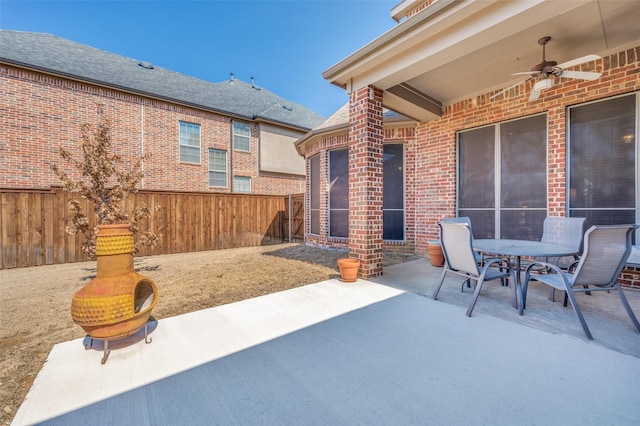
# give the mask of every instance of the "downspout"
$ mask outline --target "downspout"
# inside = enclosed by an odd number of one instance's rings
[[[145,119],[144,110],[144,103],[141,107],[141,136],[140,134],[141,142],[141,157],[143,158],[141,161],[141,173],[142,171],[141,188],[143,189],[145,188],[144,171],[145,162],[144,159],[145,152],[144,139],[144,123]]]
[[[229,155],[229,184],[230,190],[233,194],[234,191],[233,184],[233,150],[234,152],[233,145],[233,135],[234,121],[232,118],[230,121],[230,143],[229,148],[230,146]]]

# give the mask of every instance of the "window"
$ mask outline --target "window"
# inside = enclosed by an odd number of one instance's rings
[[[237,193],[251,193],[251,179],[250,177],[240,176],[234,176],[233,180],[234,186],[233,190]]]
[[[329,183],[329,235],[332,237],[340,237],[347,238],[349,229],[349,199],[348,176],[348,155],[349,151],[348,148],[329,151],[329,171],[328,175]]]
[[[546,115],[538,115],[462,132],[458,134],[459,161],[458,184],[458,216],[470,216],[476,238],[495,238],[493,237],[537,240],[541,239],[543,221],[547,214]]]
[[[569,172],[567,201],[570,216],[586,217],[585,228],[598,224],[618,224],[637,223],[640,219],[640,207],[638,201],[639,182],[637,172],[638,150],[637,131],[639,111],[638,93],[568,108],[568,164]]]
[[[247,122],[243,122],[233,121],[233,145],[235,150],[244,151],[250,152],[251,148],[250,137],[250,126]]]
[[[216,149],[209,149],[209,186],[216,187],[227,187],[227,151]]]
[[[401,144],[385,144],[383,155],[383,240],[404,240],[404,146]]]
[[[180,122],[179,135],[179,156],[181,162],[185,162],[199,164],[200,162],[200,125],[186,122]]]
[[[309,159],[310,177],[310,233],[315,234],[320,234],[320,156],[317,155]]]

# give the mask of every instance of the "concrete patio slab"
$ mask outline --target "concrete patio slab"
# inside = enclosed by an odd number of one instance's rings
[[[548,286],[533,282],[529,287],[527,299],[527,307],[523,316],[519,316],[517,311],[511,307],[512,288],[501,286],[498,282],[487,282],[484,286],[473,312],[473,317],[482,314],[496,317],[552,333],[586,340],[586,336],[571,306],[564,307],[562,303],[564,292],[556,292],[555,302],[550,302]],[[610,293],[604,292],[594,292],[592,296],[581,293],[576,294],[578,304],[595,339],[591,343],[640,358],[640,335],[627,315],[616,291]],[[442,268],[431,266],[426,258],[385,268],[384,275],[372,281],[426,297],[431,298],[442,272]],[[472,295],[472,289],[462,287],[462,279],[454,277],[446,279],[438,297],[438,301],[462,307],[466,310]],[[640,291],[625,289],[624,293],[637,318],[640,319]]]
[[[55,345],[12,424],[121,424],[164,425],[187,424],[487,424],[596,424],[637,425],[640,420],[640,409],[635,392],[640,381],[640,359],[569,333],[551,333],[532,326],[482,312],[483,296],[473,317],[464,316],[465,307],[443,302],[455,292],[443,292],[441,302],[388,285],[362,280],[352,284],[331,280],[278,293],[165,319],[154,324],[151,345],[136,337],[131,345],[113,350],[105,366],[100,364],[102,350],[84,350],[82,339]],[[415,268],[414,272],[422,274],[431,267],[421,260],[384,269],[387,282]],[[492,296],[484,295],[484,310],[492,305]]]

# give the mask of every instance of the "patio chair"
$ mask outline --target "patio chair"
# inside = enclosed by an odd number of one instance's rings
[[[551,243],[572,247],[578,253],[582,252],[583,236],[584,234],[583,229],[586,218],[576,217],[557,217],[547,216],[544,221],[543,226],[543,233],[541,241]],[[572,263],[579,259],[579,255],[574,255],[572,259],[568,262],[563,262],[564,258],[535,258],[534,261],[521,261],[522,270],[524,270],[533,263],[540,262],[544,262],[554,264],[564,270],[567,270]],[[548,269],[541,267],[539,263],[536,268],[538,273],[550,273]],[[554,302],[555,288],[550,289],[549,299]]]
[[[464,224],[468,225],[472,235],[472,240],[473,238],[473,234],[471,220],[469,217],[465,216],[463,217],[446,217],[441,220],[445,223],[453,223]],[[477,260],[479,263],[482,262],[482,254],[478,252],[474,252]]]
[[[640,225],[601,225],[592,227],[584,234],[584,251],[573,273],[565,272],[558,266],[552,263],[540,262],[529,265],[526,269],[522,292],[521,314],[526,305],[526,300],[528,285],[531,280],[540,282],[558,290],[565,290],[573,308],[588,338],[592,340],[592,335],[578,306],[574,293],[579,292],[617,290],[621,301],[626,311],[636,328],[640,333],[640,325],[629,304],[617,280],[631,251],[631,234]],[[545,274],[531,274],[537,264],[555,273]]]
[[[471,221],[470,217],[465,216],[463,217],[447,217],[443,218],[443,223],[450,223],[467,224],[471,231],[472,237],[473,240],[473,233],[472,228]],[[475,256],[478,263],[482,265],[483,261],[483,257],[481,253],[474,251]],[[469,289],[471,287],[470,280],[468,279],[462,283],[461,291],[465,291],[464,290],[465,283]]]
[[[583,241],[583,229],[586,218],[576,217],[557,217],[547,216],[544,221],[543,226],[543,234],[540,241],[550,243],[573,247],[577,253],[581,252]],[[536,258],[535,260],[558,265],[562,258]],[[526,263],[522,261],[523,269],[526,269],[532,262],[530,261]],[[569,264],[565,264],[562,269],[568,268]],[[574,256],[573,260],[577,260],[578,256]]]
[[[472,235],[468,224],[462,223],[447,223],[439,222],[442,247],[445,257],[445,264],[441,276],[440,281],[432,297],[435,301],[442,286],[446,275],[449,273],[461,276],[467,279],[475,281],[475,290],[467,310],[466,315],[471,316],[473,310],[480,292],[485,281],[495,280],[508,277],[511,271],[507,266],[506,271],[491,267],[495,264],[502,262],[502,259],[492,259],[485,261],[481,267],[476,260],[475,252],[472,245]]]

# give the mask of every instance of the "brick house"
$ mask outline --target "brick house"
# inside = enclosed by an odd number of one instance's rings
[[[145,177],[141,189],[192,192],[237,192],[278,195],[304,192],[305,161],[296,153],[293,143],[325,118],[302,106],[286,100],[251,82],[246,83],[232,77],[228,81],[212,83],[47,34],[0,30],[0,126],[2,133],[0,150],[4,165],[0,170],[0,187],[14,189],[47,189],[61,184],[48,166],[53,162],[60,163],[59,146],[75,152],[79,147],[81,124],[96,122],[97,103],[101,105],[112,124],[112,140],[118,152],[135,157],[152,154],[144,164]]]
[[[538,0],[511,2],[404,0],[392,9],[391,15],[399,24],[323,73],[324,78],[349,92],[350,103],[296,142],[297,151],[307,159],[307,241],[321,246],[347,248],[361,263],[360,277],[373,277],[382,273],[382,252],[391,249],[426,254],[429,240],[439,238],[436,222],[444,216],[471,216],[475,237],[540,239],[544,216],[582,216],[590,224],[640,223],[640,164],[638,136],[640,117],[640,9],[634,1],[597,1],[563,2]],[[543,59],[569,64],[566,75],[532,78],[530,70]],[[603,74],[595,79],[569,78],[573,71]],[[640,275],[629,270],[626,284],[640,287]],[[539,40],[550,35],[547,45]]]

